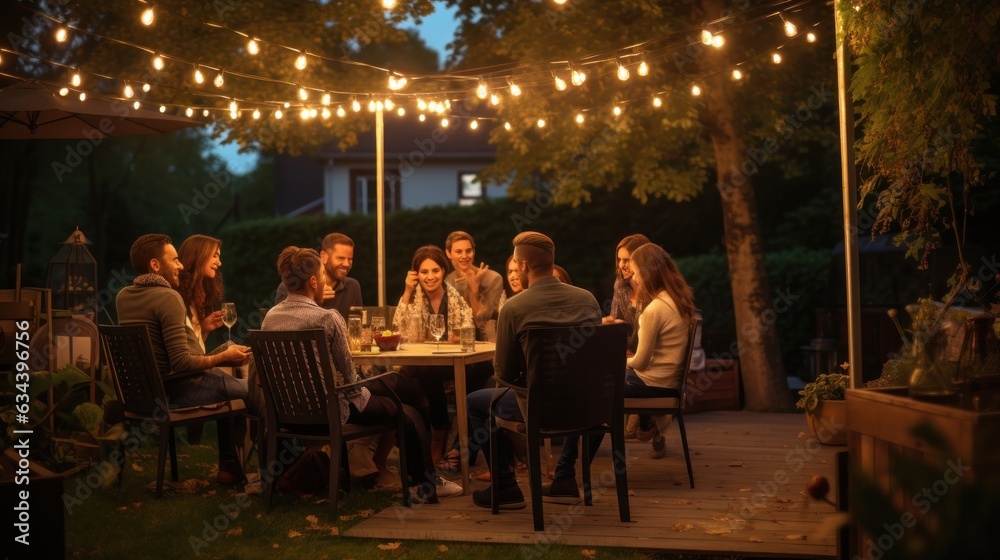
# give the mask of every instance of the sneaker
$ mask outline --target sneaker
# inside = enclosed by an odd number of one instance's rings
[[[651,448],[650,457],[653,459],[662,459],[665,455],[665,438],[661,435],[657,434],[653,439]]]
[[[575,477],[564,476],[555,478],[551,484],[543,484],[541,492],[544,502],[560,504],[575,504],[580,502],[580,494]]]
[[[438,498],[445,498],[463,494],[463,487],[456,483],[439,476],[435,477],[436,493]]]
[[[650,441],[656,436],[658,432],[657,428],[654,423],[649,429],[644,429],[640,424],[636,430],[636,439],[643,442]]]
[[[516,484],[509,486],[499,488],[499,509],[510,510],[526,508],[526,504],[522,492],[518,486]],[[492,486],[484,489],[472,492],[473,501],[478,507],[488,508],[492,508]]]
[[[428,481],[426,481],[414,486],[410,487],[409,491],[414,504],[435,504],[439,503],[437,492],[437,485]]]

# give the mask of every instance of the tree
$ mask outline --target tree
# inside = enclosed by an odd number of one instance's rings
[[[554,76],[537,71],[538,60],[560,60],[569,62],[550,66],[555,75],[570,82],[569,66],[589,74],[581,87],[540,88],[500,106],[500,119],[513,125],[510,132],[497,128],[493,134],[500,160],[487,174],[487,180],[512,179],[511,192],[523,198],[550,196],[559,202],[578,204],[589,200],[591,189],[628,189],[635,198],[664,197],[674,200],[691,200],[713,179],[722,197],[722,214],[737,326],[738,347],[749,410],[785,410],[791,405],[777,340],[771,291],[764,266],[752,177],[765,162],[780,161],[782,147],[795,148],[811,134],[802,123],[831,110],[833,66],[814,54],[800,51],[805,40],[783,51],[783,71],[775,70],[769,54],[782,42],[781,19],[771,18],[777,6],[753,7],[747,2],[733,2],[729,9],[722,0],[687,2],[570,3],[561,8],[550,3],[452,1],[463,20],[453,62],[460,70],[467,67],[526,68],[511,79],[523,83],[552,82]],[[615,78],[619,64],[636,74],[641,51],[649,68],[648,77],[632,77],[627,86]],[[803,27],[831,16],[815,4],[795,13]],[[701,45],[698,37],[703,27],[726,41],[722,50]],[[827,54],[833,51],[829,21],[818,28]],[[637,45],[634,52],[594,58],[589,53],[613,53],[623,45]],[[749,60],[738,67],[744,75],[740,82],[731,78],[734,64]],[[689,93],[694,85],[702,90],[699,98]],[[621,116],[613,116],[612,106],[622,109]],[[539,118],[546,120],[543,129],[535,124]],[[582,125],[573,118],[580,111]]]

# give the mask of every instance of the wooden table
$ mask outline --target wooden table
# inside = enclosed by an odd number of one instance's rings
[[[465,370],[467,365],[483,362],[492,362],[495,352],[495,343],[477,341],[474,351],[462,352],[459,345],[450,343],[442,343],[439,350],[435,343],[404,344],[401,350],[376,353],[352,353],[353,362],[357,365],[402,366],[452,366],[454,370],[456,409],[456,420],[458,424],[458,435],[460,446],[462,484],[465,494],[469,494],[468,426],[466,397],[467,391]]]

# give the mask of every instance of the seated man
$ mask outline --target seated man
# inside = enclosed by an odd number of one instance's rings
[[[165,376],[165,388],[171,408],[205,405],[233,399],[246,399],[248,395],[248,381],[230,376],[215,368],[221,365],[239,365],[247,360],[249,347],[234,345],[214,355],[195,355],[189,350],[185,325],[186,312],[182,297],[175,289],[179,284],[179,273],[183,268],[170,238],[162,234],[147,234],[138,238],[131,247],[130,260],[138,275],[131,285],[121,290],[115,301],[120,325],[143,324],[147,326],[154,355],[161,375]],[[231,484],[245,480],[242,466],[237,459],[231,432],[227,423],[218,421],[219,461],[218,483]],[[258,404],[247,402],[247,408],[252,412],[259,408]]]
[[[326,309],[335,309],[346,319],[352,306],[363,306],[361,287],[357,280],[348,276],[353,265],[354,255],[354,241],[346,235],[339,233],[330,233],[324,237],[319,254],[325,269],[328,282],[324,290],[323,301],[319,305]],[[287,296],[288,290],[283,281],[276,290],[275,297],[275,303],[281,303]]]
[[[537,232],[524,232],[513,238],[514,257],[523,291],[515,298],[509,299],[499,314],[494,365],[497,381],[502,385],[513,388],[498,401],[498,415],[509,420],[522,421],[527,376],[524,349],[528,329],[536,327],[600,325],[602,313],[599,304],[590,292],[561,282],[553,276],[554,244],[550,238]],[[498,445],[497,472],[491,473],[492,483],[499,485],[500,507],[504,509],[518,509],[526,506],[511,467],[505,441],[501,438]],[[471,445],[483,446],[488,455],[489,427],[489,403],[496,389],[484,389],[469,394],[467,398]],[[574,467],[577,452],[576,439],[566,441],[553,486],[543,488],[543,494],[579,496]],[[473,492],[474,503],[482,507],[491,507],[491,489]],[[597,435],[590,440],[592,460],[604,435]]]
[[[269,311],[262,322],[262,330],[296,330],[321,328],[325,331],[338,385],[358,381],[349,348],[345,320],[339,313],[320,307],[326,282],[325,268],[316,250],[291,246],[285,248],[278,257],[277,266],[284,285],[288,288],[288,297]],[[395,385],[409,381],[394,375],[380,379],[369,386],[347,390],[341,403],[340,422],[366,425],[380,423],[395,416],[398,408],[385,391],[396,390],[404,404],[407,462],[411,486],[418,486],[417,500],[429,503],[437,503],[437,498],[459,494],[463,490],[456,484],[436,476],[430,458],[425,416],[411,404],[420,398],[419,390]]]

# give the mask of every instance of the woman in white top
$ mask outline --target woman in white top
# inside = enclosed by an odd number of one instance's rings
[[[692,290],[667,252],[657,244],[646,244],[636,249],[631,255],[632,282],[637,286],[638,327],[636,352],[627,362],[625,397],[662,397],[679,396],[679,388],[684,367],[688,328],[696,313]],[[655,425],[648,416],[641,416],[637,436],[642,441],[653,440],[651,457],[663,458],[665,446],[662,434],[669,425],[670,417],[658,418]]]

